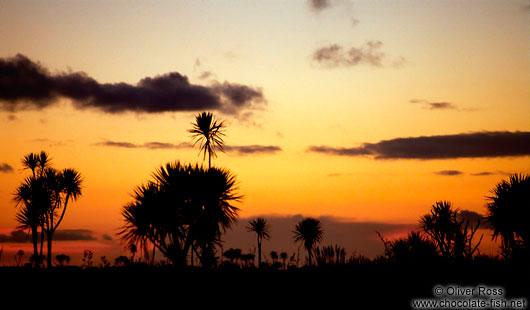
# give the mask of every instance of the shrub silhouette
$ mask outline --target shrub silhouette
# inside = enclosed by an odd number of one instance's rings
[[[435,261],[439,256],[437,245],[429,239],[424,237],[418,232],[411,232],[405,237],[391,241],[385,240],[382,235],[378,233],[379,237],[384,244],[385,250],[385,256],[390,262],[401,263],[416,264],[420,263],[423,264]]]
[[[70,256],[69,256],[65,254],[58,254],[60,255],[56,255],[56,260],[59,266],[64,266],[70,263]]]

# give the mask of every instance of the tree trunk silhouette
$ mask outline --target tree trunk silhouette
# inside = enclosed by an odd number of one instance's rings
[[[37,258],[39,254],[38,249],[38,232],[37,227],[32,227],[32,239],[34,251],[34,258]],[[36,268],[38,268],[39,265],[37,261],[35,259],[34,263]]]
[[[52,264],[52,233],[48,233],[47,240],[47,267],[50,268],[51,268]]]
[[[261,268],[261,262],[262,264],[261,255],[262,257],[261,252],[262,252],[261,243],[259,236],[258,236],[257,240],[258,248],[258,268]]]

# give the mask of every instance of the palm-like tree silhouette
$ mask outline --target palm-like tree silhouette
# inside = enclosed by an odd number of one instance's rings
[[[33,257],[42,257],[44,237],[43,218],[47,202],[43,201],[44,197],[45,185],[43,182],[35,180],[42,177],[45,171],[49,167],[51,159],[46,152],[42,151],[39,153],[30,153],[24,156],[22,160],[22,165],[24,169],[28,169],[32,171],[32,176],[34,180],[27,179],[23,183],[16,191],[14,199],[18,207],[23,201],[24,205],[20,210],[16,220],[21,224],[19,227],[25,229],[27,228],[31,230],[32,240],[34,247],[34,252]],[[40,255],[37,251],[38,237],[37,227],[41,226],[41,238]],[[25,194],[25,197],[20,196]]]
[[[47,236],[47,262],[48,266],[51,266],[52,259],[52,247],[53,235],[63,220],[69,201],[74,201],[81,196],[81,185],[83,180],[79,172],[73,169],[65,169],[61,172],[51,168],[47,168],[44,174],[46,184],[51,190],[52,199],[49,200],[53,203],[49,205],[45,214],[45,219],[43,228]],[[57,218],[58,211],[60,214],[59,218]]]
[[[262,266],[261,265],[262,259],[262,240],[265,239],[269,239],[270,237],[270,226],[264,218],[259,217],[254,220],[250,221],[248,226],[247,227],[247,231],[256,233],[257,240],[258,254],[258,267]]]
[[[422,216],[420,220],[420,225],[423,230],[437,245],[443,257],[453,259],[470,259],[476,251],[482,240],[483,234],[479,239],[477,243],[473,246],[473,239],[480,224],[480,221],[473,227],[469,227],[469,221],[462,220],[458,220],[459,209],[452,209],[452,204],[447,201],[439,201],[432,206],[430,214]]]
[[[494,240],[501,236],[502,240],[502,246],[503,255],[507,257],[511,257],[521,252],[530,255],[530,227],[527,220],[530,216],[530,175],[526,174],[511,174],[509,178],[498,183],[492,191],[492,196],[487,197],[487,219],[493,230],[492,236]]]
[[[39,237],[38,228],[41,227],[44,222],[45,214],[49,205],[49,195],[46,188],[43,184],[43,181],[34,177],[27,177],[24,181],[15,191],[14,196],[14,200],[18,209],[16,216],[16,220],[19,224],[17,228],[30,230],[34,253],[33,254],[34,257],[39,257],[38,242]],[[35,267],[39,267],[39,265],[35,265]]]
[[[52,260],[52,248],[53,234],[63,220],[69,201],[77,199],[81,194],[81,189],[82,177],[75,169],[66,169],[59,171],[50,167],[50,159],[47,153],[43,152],[39,154],[31,153],[25,156],[22,160],[23,168],[32,170],[32,176],[28,177],[24,181],[16,190],[14,194],[14,199],[19,209],[15,219],[19,222],[18,228],[27,229],[31,230],[34,252],[33,257],[38,258],[42,257],[42,251],[44,239],[46,233],[48,249],[47,262],[50,268]],[[41,249],[39,255],[37,247],[39,226],[41,229]],[[39,262],[36,258],[35,262]]]
[[[203,161],[208,154],[208,168],[211,168],[211,158],[216,156],[216,149],[223,151],[223,143],[224,145],[223,136],[225,135],[223,131],[226,126],[222,121],[215,120],[212,113],[203,112],[196,116],[195,123],[192,123],[193,128],[189,130],[194,140],[194,145],[200,142],[200,148],[203,153]]]
[[[230,227],[237,217],[238,208],[232,205],[232,201],[239,201],[242,197],[236,193],[237,189],[235,177],[227,170],[218,168],[205,169],[198,166],[182,165],[178,162],[168,164],[158,169],[150,182],[137,188],[134,194],[134,201],[124,207],[122,213],[125,223],[120,234],[129,246],[133,244],[138,245],[140,249],[145,250],[148,244],[152,244],[165,256],[178,266],[184,266],[189,252],[193,244],[197,245],[199,258],[203,266],[212,263],[212,255],[214,246],[219,242],[222,232]]]
[[[312,251],[314,246],[322,241],[323,235],[323,231],[321,223],[318,219],[313,218],[309,217],[302,220],[297,224],[294,231],[293,230],[295,242],[302,242],[305,248],[308,252],[308,263],[310,267],[312,264]]]
[[[286,269],[286,263],[288,256],[289,255],[285,252],[281,252],[280,255],[281,260],[282,258],[283,264],[283,269]]]

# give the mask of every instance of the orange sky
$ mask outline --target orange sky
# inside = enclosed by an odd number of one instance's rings
[[[135,86],[141,79],[176,72],[188,77],[190,83],[212,89],[226,81],[232,85],[244,85],[261,92],[262,100],[248,101],[231,113],[222,109],[211,110],[228,124],[226,144],[232,146],[275,146],[281,150],[242,155],[234,151],[218,155],[213,164],[228,168],[237,175],[243,200],[240,214],[243,218],[261,214],[329,216],[356,221],[415,224],[436,200],[450,200],[458,208],[484,213],[485,196],[507,173],[530,172],[530,157],[509,153],[440,159],[376,159],[376,155],[351,156],[308,151],[313,145],[336,149],[352,149],[386,140],[414,137],[452,136],[484,132],[526,132],[530,131],[529,10],[528,1],[331,1],[329,6],[318,10],[305,1],[189,1],[128,2],[1,1],[0,6],[0,59],[10,59],[19,53],[47,69],[50,76],[82,71],[99,83],[126,83]],[[0,228],[13,229],[16,225],[12,192],[28,173],[21,170],[20,158],[30,152],[49,151],[56,168],[74,167],[84,175],[83,197],[71,205],[61,229],[87,229],[114,237],[121,224],[120,208],[129,201],[133,188],[146,181],[157,167],[170,161],[203,162],[196,149],[157,149],[105,146],[106,142],[125,142],[140,146],[147,142],[179,143],[191,141],[187,130],[196,113],[203,110],[153,113],[122,111],[107,114],[96,105],[81,109],[66,96],[58,96],[49,107],[22,109],[6,99],[0,114],[0,133],[3,143],[0,153],[0,164],[7,164],[15,170],[0,173]]]

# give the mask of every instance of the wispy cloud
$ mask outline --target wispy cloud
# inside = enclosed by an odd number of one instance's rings
[[[67,98],[71,100],[74,107],[81,110],[90,108],[109,113],[122,113],[126,112],[153,113],[186,111],[217,110],[229,114],[235,114],[265,104],[266,100],[261,89],[241,84],[226,82],[217,82],[210,86],[206,86],[191,84],[187,77],[177,72],[172,72],[152,77],[145,77],[134,85],[122,82],[116,83],[101,83],[83,72],[65,72],[57,74],[53,74],[40,64],[23,55],[19,54],[11,58],[0,58],[0,110],[15,111],[30,109],[35,109],[39,110],[56,104],[60,98]]]
[[[435,173],[435,174],[445,176],[459,176],[464,174],[464,172],[457,170],[444,170],[436,172]]]
[[[282,151],[281,147],[277,146],[267,145],[251,145],[235,146],[231,146],[229,145],[224,147],[225,151],[237,153],[239,155],[262,154],[273,154]]]
[[[346,51],[340,44],[331,44],[317,49],[312,56],[313,61],[322,64],[327,67],[331,68],[342,67],[349,67],[364,64],[375,66],[382,66],[382,61],[385,56],[380,50],[383,45],[382,41],[368,41],[365,45],[358,47],[352,47]]]
[[[408,102],[413,103],[417,103],[421,104],[425,107],[424,108],[432,110],[449,109],[456,109],[456,107],[453,103],[441,101],[439,102],[432,102],[425,100],[415,99],[413,99]]]
[[[85,229],[65,229],[63,230],[57,230],[54,234],[54,241],[83,241],[98,240],[95,236],[93,231]],[[19,230],[14,230],[8,235],[4,234],[0,234],[0,243],[8,243],[6,242],[15,243],[24,243],[31,242],[31,239],[29,235],[23,231]]]
[[[497,173],[486,171],[482,172],[474,173],[470,174],[473,176],[485,176],[494,175]]]
[[[142,144],[138,144],[127,142],[107,141],[109,140],[93,144],[96,146],[113,147],[135,149],[140,148],[152,150],[163,149],[190,149],[194,147],[192,143],[184,142],[176,144],[171,143],[159,142],[147,142]],[[281,147],[277,146],[269,145],[225,145],[224,148],[225,152],[233,153],[237,155],[264,154],[273,154],[282,151]]]
[[[431,101],[420,99],[413,99],[408,102],[415,104],[419,104],[422,105],[424,109],[433,110],[448,110],[471,111],[478,111],[478,109],[474,108],[461,108],[457,106],[453,103],[445,101]]]
[[[384,140],[377,143],[365,143],[357,147],[310,146],[306,151],[330,155],[347,156],[372,156],[376,159],[417,159],[424,160],[439,159],[501,157],[530,156],[530,132],[505,132],[486,132],[466,133],[451,135],[428,136],[399,138],[388,140]]]
[[[10,173],[14,171],[14,168],[10,165],[6,163],[0,163],[0,173]]]
[[[152,150],[163,149],[178,149],[191,148],[194,146],[190,143],[184,142],[177,144],[161,142],[147,142],[143,144],[135,144],[130,142],[126,142],[110,141],[106,141],[93,144],[96,146],[117,147],[120,148],[143,148]]]
[[[381,41],[375,41],[368,41],[363,45],[356,47],[350,47],[348,50],[339,44],[331,44],[317,48],[312,55],[312,61],[322,65],[323,66],[329,68],[348,67],[352,67],[360,65],[366,65],[376,67],[381,67],[385,66],[390,67],[399,68],[406,64],[407,60],[401,56],[394,59],[388,59],[385,53],[381,51],[383,44]]]

